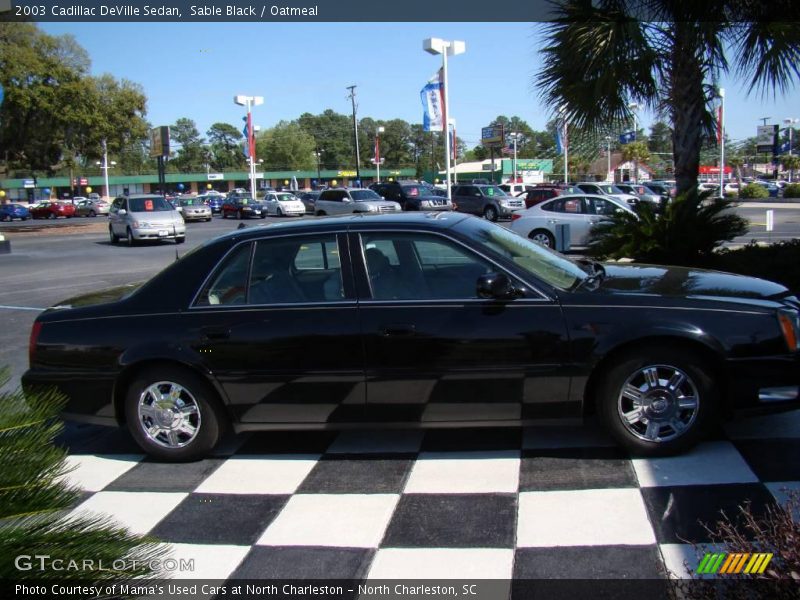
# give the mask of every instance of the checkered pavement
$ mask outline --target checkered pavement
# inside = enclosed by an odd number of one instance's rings
[[[215,579],[342,579],[549,578],[646,579],[663,577],[664,567],[685,576],[684,559],[697,564],[689,542],[710,542],[700,522],[715,523],[721,510],[732,516],[743,501],[749,500],[757,514],[787,489],[800,489],[800,411],[732,423],[714,439],[683,456],[659,459],[630,459],[596,428],[454,429],[415,431],[273,432],[236,436],[212,458],[188,464],[163,464],[144,459],[125,432],[83,425],[69,425],[61,441],[70,447],[71,480],[85,491],[76,512],[107,513],[134,532],[151,534],[172,545],[174,558],[195,559],[195,572],[177,573],[176,577]]]

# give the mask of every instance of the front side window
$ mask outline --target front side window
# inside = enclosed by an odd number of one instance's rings
[[[474,254],[455,242],[439,236],[428,234],[396,233],[362,234],[362,248],[373,300],[456,300],[477,299],[477,279],[483,274],[495,270],[490,262]]]
[[[380,196],[372,190],[367,189],[365,190],[354,190],[350,192],[351,198],[355,201],[368,201],[381,200]]]

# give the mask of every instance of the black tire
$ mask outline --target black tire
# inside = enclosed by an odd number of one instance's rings
[[[284,216],[282,210],[278,207],[276,210],[276,216],[278,217],[282,217]]]
[[[717,397],[712,370],[704,359],[695,352],[682,348],[648,346],[636,348],[618,358],[607,371],[597,389],[597,408],[604,425],[615,440],[634,455],[655,457],[672,455],[689,449],[703,437],[717,414]]]
[[[178,244],[184,244],[186,239],[184,235],[183,237],[176,237],[175,239],[175,243]]]
[[[200,459],[207,455],[216,445],[223,434],[226,426],[226,419],[217,396],[209,384],[193,372],[177,367],[157,367],[141,372],[129,385],[126,393],[124,410],[127,424],[132,436],[139,446],[150,456],[165,461],[182,462]],[[179,425],[187,427],[179,430],[166,426],[154,434],[147,434],[146,426],[157,426],[165,422],[157,419],[165,419],[172,414],[171,426],[175,426],[178,411],[173,409],[173,413],[148,416],[146,412],[153,398],[146,390],[157,383],[162,383],[158,391],[182,389],[178,396],[181,407],[196,405],[196,412],[183,416]],[[140,414],[140,402],[144,410]],[[193,425],[195,432],[189,433]],[[168,389],[167,384],[174,386]],[[165,407],[169,410],[175,407]]]
[[[89,212],[88,217],[92,217],[93,218],[97,216],[97,214],[93,210]]]
[[[4,222],[9,222],[13,220],[10,216],[11,215],[3,215],[2,220]]]
[[[57,219],[57,217],[54,213],[50,213],[49,215],[49,219]]]
[[[115,234],[114,234],[113,230],[110,225],[109,228],[109,233],[110,243],[116,245],[119,241],[119,237]]]
[[[532,240],[541,244],[542,245],[552,249],[555,247],[555,239],[551,232],[543,229],[539,229],[531,231],[528,237]]]
[[[405,211],[418,211],[419,209],[418,207],[411,203],[406,203],[403,209]]]
[[[227,212],[222,212],[221,215],[223,219],[227,219],[228,217],[228,216]]]
[[[126,237],[129,246],[132,247],[137,245],[137,241],[134,237],[130,228],[128,228]]]
[[[243,212],[241,211],[237,211],[237,218],[238,220],[242,220],[244,217]]]
[[[326,215],[325,211],[320,210],[316,212],[316,216],[326,216]]]
[[[498,210],[492,205],[488,205],[490,206],[486,206],[483,212],[483,215],[485,219],[492,222],[496,222],[498,220],[499,216]]]

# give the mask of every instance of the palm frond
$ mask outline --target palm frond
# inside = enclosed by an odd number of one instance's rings
[[[783,94],[790,90],[800,77],[800,27],[797,22],[772,21],[757,21],[748,23],[738,23],[732,27],[731,39],[737,58],[735,65],[736,73],[747,80],[748,92],[758,91],[762,98],[772,93],[773,98],[779,92]],[[781,14],[770,2],[769,9],[774,14]],[[790,12],[782,14],[791,14],[798,9],[795,4]]]

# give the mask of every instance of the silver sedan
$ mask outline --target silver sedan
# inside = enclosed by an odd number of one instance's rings
[[[202,198],[196,197],[192,197],[188,198],[183,198],[179,199],[182,210],[183,217],[186,222],[191,221],[210,221],[212,218],[212,212],[210,207],[206,204]]]
[[[102,200],[90,200],[88,199],[79,201],[76,205],[75,212],[75,216],[86,217],[95,217],[99,215],[108,215],[110,207],[109,203]]]

